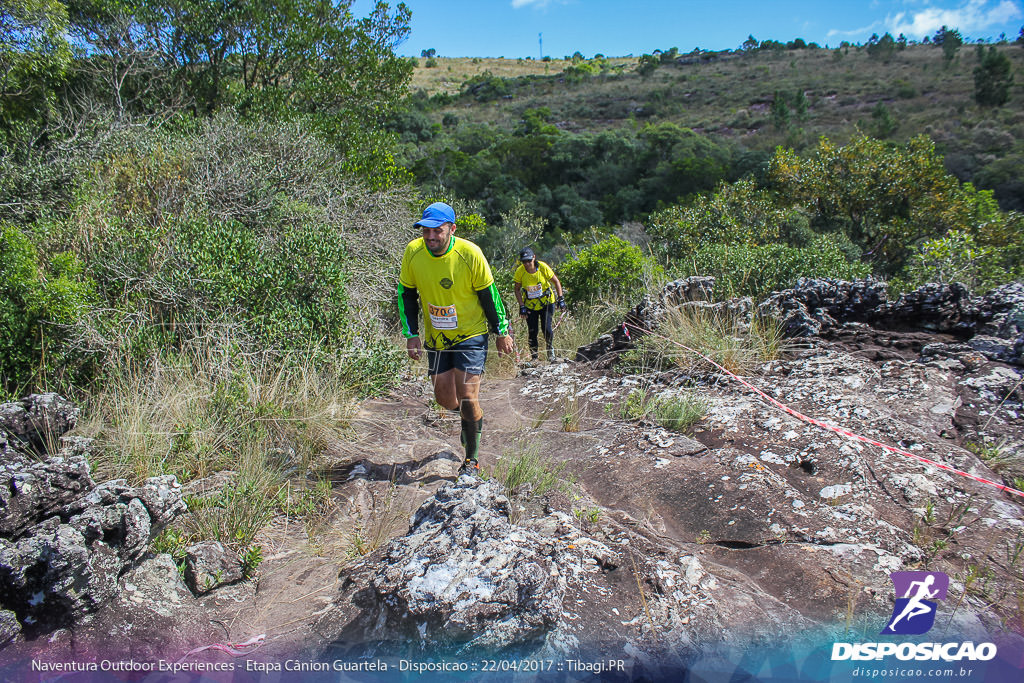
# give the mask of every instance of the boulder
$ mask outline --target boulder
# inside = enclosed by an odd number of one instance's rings
[[[663,288],[660,294],[660,300],[665,307],[676,306],[685,302],[711,301],[715,283],[715,277],[692,276],[667,283]]]
[[[173,559],[166,553],[143,559],[137,566],[127,570],[118,582],[115,595],[97,611],[86,616],[72,629],[74,633],[73,649],[70,655],[78,659],[94,657],[99,653],[106,659],[156,661],[162,659],[173,659],[198,646],[221,642],[226,639],[222,627],[211,622],[211,616],[186,586]]]
[[[1020,340],[1024,334],[1024,283],[1016,282],[1000,286],[980,298],[976,301],[978,324],[977,333],[1010,340]]]
[[[339,642],[352,638],[415,643],[429,651],[460,645],[500,648],[516,643],[539,641],[559,621],[566,584],[558,565],[558,551],[537,531],[509,523],[510,503],[495,484],[464,476],[440,489],[415,512],[408,534],[392,541],[380,557],[370,558],[343,575],[343,586],[368,586],[353,597],[362,612],[358,627],[347,634],[326,623],[320,626],[321,633],[332,632]],[[344,595],[338,603],[349,602]]]
[[[895,302],[883,304],[877,307],[867,321],[875,323],[879,326],[894,329],[922,329],[940,332],[947,332],[965,336],[973,333],[978,312],[978,308],[966,287],[960,283],[928,283],[911,292],[903,293]]]
[[[185,579],[191,591],[197,595],[208,592],[220,586],[240,581],[244,576],[242,565],[237,553],[217,541],[205,541],[187,547],[185,551]]]
[[[0,610],[0,648],[17,639],[21,633],[21,625],[14,612],[7,610]]]
[[[44,518],[48,517],[96,485],[90,477],[88,463],[84,457],[65,458],[57,457],[41,462],[20,458],[6,458],[0,464],[0,536],[8,538],[17,537]]]
[[[0,404],[0,430],[7,433],[9,439],[30,447],[40,452],[53,451],[59,438],[75,427],[80,410],[66,399],[54,393],[33,394],[16,402]]]
[[[1020,366],[1024,366],[1024,333],[1018,339],[1007,339],[979,334],[971,338],[967,343],[973,349],[990,360],[997,361]]]
[[[95,487],[86,494],[54,510],[39,508],[39,513],[48,516],[25,529],[26,517],[15,525],[21,530],[17,536],[0,537],[0,602],[15,613],[28,632],[36,634],[71,624],[100,607],[116,594],[119,577],[142,558],[153,535],[185,509],[176,480],[172,475],[148,479],[141,487],[131,487],[123,480],[114,480]],[[22,481],[26,479],[15,471],[13,478]]]

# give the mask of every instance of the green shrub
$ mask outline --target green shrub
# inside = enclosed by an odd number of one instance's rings
[[[664,276],[663,269],[641,253],[640,249],[616,236],[611,236],[590,247],[583,249],[575,256],[562,263],[559,270],[567,302],[571,304],[587,303],[597,300],[612,300],[640,294],[647,289],[647,284],[652,280],[661,280]]]
[[[721,184],[712,196],[699,196],[690,206],[673,206],[651,215],[648,231],[652,236],[661,240],[668,256],[673,259],[688,259],[691,253],[700,247],[716,244],[756,245],[778,241],[781,226],[791,221],[790,210],[777,205],[768,193],[758,189],[753,180],[745,179],[732,184]]]
[[[907,288],[913,288],[929,282],[961,282],[976,291],[984,291],[1024,275],[1024,267],[1018,262],[1016,272],[1011,267],[1008,271],[1004,258],[1004,253],[997,247],[979,244],[971,234],[953,229],[944,237],[924,242],[919,251],[910,259],[906,271]]]
[[[82,275],[82,267],[73,254],[63,253],[55,255],[48,265],[40,263],[37,251],[26,235],[14,226],[0,224],[0,390],[9,395],[17,394],[37,376],[74,374],[77,355],[67,344],[73,325],[78,322],[83,310],[94,301],[94,284]]]
[[[716,279],[716,291],[724,295],[762,297],[774,291],[792,287],[799,277],[830,277],[849,280],[867,276],[871,273],[870,265],[857,261],[849,261],[834,237],[830,235],[818,235],[808,247],[800,248],[777,244],[755,245],[733,244],[711,244],[697,249],[687,260],[683,260],[674,274],[683,277],[691,275],[713,275]]]
[[[793,150],[777,149],[770,166],[769,179],[779,194],[799,203],[811,217],[812,225],[841,229],[863,251],[870,254],[877,273],[889,274],[898,272],[923,240],[940,237],[953,228],[979,234],[1007,221],[989,194],[977,191],[970,183],[962,184],[947,171],[933,141],[922,134],[897,147],[861,134],[841,148],[823,137],[811,158],[800,158]]]
[[[195,339],[229,339],[247,352],[319,350],[329,354],[345,353],[352,360],[344,371],[360,392],[378,391],[396,380],[402,361],[386,341],[380,314],[392,305],[394,272],[405,241],[395,217],[407,210],[401,195],[377,196],[338,172],[340,156],[299,124],[244,124],[226,116],[174,132],[119,128],[79,175],[67,219],[51,220],[32,235],[39,253],[73,252],[28,269],[40,272],[36,286],[20,286],[5,295],[19,297],[20,327],[4,336],[29,350],[10,354],[24,384],[25,368],[39,368],[43,350],[33,319],[52,321],[45,333],[71,334],[83,368],[116,367],[126,360],[149,360],[170,350],[186,348]],[[21,239],[13,248],[21,256],[3,268],[21,269],[34,258]],[[58,349],[44,334],[48,365]],[[74,330],[62,310],[75,312]]]
[[[486,102],[502,98],[511,92],[509,80],[493,75],[489,70],[465,80],[462,89],[462,94],[473,98],[479,102]]]
[[[600,62],[588,61],[587,62],[575,63],[566,67],[563,72],[565,79],[567,83],[579,83],[601,73],[602,67]]]

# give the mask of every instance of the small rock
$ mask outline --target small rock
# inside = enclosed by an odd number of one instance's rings
[[[203,594],[223,585],[237,582],[244,577],[241,561],[236,553],[217,541],[206,541],[186,547],[185,566],[185,579],[191,591],[197,595]]]

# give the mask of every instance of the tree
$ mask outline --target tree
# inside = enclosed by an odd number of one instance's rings
[[[123,49],[128,39],[137,50],[154,51],[165,67],[175,74],[181,87],[194,94],[196,112],[208,114],[227,104],[277,114],[312,113],[322,117],[354,120],[364,126],[397,103],[411,74],[411,63],[394,55],[393,48],[408,36],[411,12],[400,2],[393,13],[385,2],[378,2],[368,16],[358,19],[349,12],[354,0],[254,0],[242,3],[213,0],[71,0],[73,32],[83,40],[91,54],[110,56]]]
[[[670,63],[675,61],[678,57],[679,52],[677,47],[672,47],[667,50],[661,53],[659,57],[661,63]]]
[[[164,49],[165,36],[142,17],[149,11],[144,5],[128,1],[94,0],[69,0],[68,5],[70,35],[75,43],[86,47],[85,53],[74,64],[73,98],[97,100],[110,107],[117,117],[148,115],[166,116],[184,108],[195,108],[195,97],[176,73],[176,68]]]
[[[990,46],[981,59],[981,64],[974,69],[975,93],[975,100],[981,107],[1000,107],[1008,101],[1010,88],[1013,82],[1013,77],[1011,72],[1012,66],[1008,57],[997,50],[996,46]]]
[[[886,32],[880,39],[875,33],[866,47],[869,56],[887,62],[891,59],[896,49],[896,42],[893,38],[890,33]]]
[[[780,130],[787,130],[793,120],[799,123],[805,123],[808,117],[808,102],[803,90],[797,90],[791,95],[777,89],[771,107],[771,117],[773,125]]]
[[[636,70],[644,77],[648,76],[657,69],[661,62],[659,55],[655,54],[643,54],[638,60]]]
[[[898,126],[889,109],[883,102],[879,101],[872,111],[872,117],[874,124],[875,132],[878,138],[887,138],[895,131]]]
[[[244,2],[217,0],[70,0],[73,34],[80,38],[90,59],[100,70],[111,69],[115,101],[149,87],[147,73],[167,74],[170,86],[160,91],[150,110],[162,111],[187,96],[195,113],[205,117],[229,106],[246,115],[285,119],[300,116],[348,154],[348,169],[379,183],[391,184],[400,174],[389,155],[380,124],[404,94],[413,69],[411,62],[394,54],[394,48],[409,35],[410,10],[401,2],[393,9],[379,0],[367,16],[357,19],[350,11],[355,0],[251,0]]]
[[[746,40],[741,44],[741,49],[745,52],[750,52],[759,48],[759,42],[751,33]]]
[[[790,112],[785,94],[781,90],[777,90],[774,95],[771,107],[771,119],[774,127],[779,130],[784,130],[788,128],[790,121]]]
[[[837,147],[823,137],[811,159],[801,159],[792,150],[778,149],[770,164],[769,177],[775,188],[805,204],[818,228],[843,231],[885,272],[891,272],[901,266],[915,244],[922,239],[939,237],[951,229],[970,229],[981,223],[976,213],[986,198],[969,186],[961,187],[956,178],[947,172],[933,142],[926,135],[915,137],[902,146],[889,145],[865,135],[857,135],[844,147]]]
[[[936,33],[932,40],[933,44],[939,45],[942,48],[944,61],[948,64],[954,59],[958,50],[963,45],[963,38],[959,31],[955,29],[949,29],[943,25]]]
[[[798,89],[793,94],[791,98],[792,109],[798,122],[803,123],[807,121],[808,117],[808,101],[804,92],[802,89]]]
[[[65,36],[68,22],[66,7],[58,0],[6,0],[0,7],[0,133],[5,133],[18,121],[44,116],[53,103],[55,90],[63,83],[71,58],[71,50]]]
[[[437,55],[436,49],[432,48],[428,48],[430,49],[425,49],[421,51],[421,57],[428,59],[436,57]]]

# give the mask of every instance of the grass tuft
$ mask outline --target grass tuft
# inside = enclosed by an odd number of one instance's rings
[[[338,438],[347,425],[356,391],[345,371],[348,361],[312,349],[305,353],[246,353],[231,345],[196,344],[181,352],[153,358],[145,364],[127,362],[109,371],[102,388],[87,405],[77,431],[96,440],[97,449],[91,460],[99,478],[124,478],[136,485],[150,476],[174,474],[182,484],[228,469],[236,473],[231,483],[211,496],[187,498],[190,512],[154,543],[154,549],[171,552],[180,562],[183,546],[203,540],[219,540],[256,564],[260,561],[255,538],[278,513],[305,519],[309,535],[316,536],[317,522],[333,512],[330,483],[305,484],[306,476],[329,441]],[[290,484],[291,479],[302,480],[298,490]]]
[[[734,373],[745,375],[764,362],[778,358],[784,345],[781,331],[774,322],[755,316],[749,324],[738,314],[717,312],[697,307],[684,307],[671,310],[663,323],[655,333],[644,337],[636,348],[623,354],[619,366],[627,372],[640,373],[678,368],[687,373],[717,371],[715,367],[687,349],[697,351]]]
[[[525,501],[535,499],[553,491],[559,491],[569,494],[576,481],[575,476],[566,473],[566,462],[552,464],[540,454],[540,445],[515,442],[512,446],[505,450],[490,475],[501,483],[507,496]],[[514,522],[519,519],[514,505],[509,518]]]
[[[655,396],[647,386],[631,390],[619,408],[620,417],[629,420],[651,419],[667,429],[683,433],[706,416],[709,407],[706,401],[692,392],[687,392],[680,395],[662,396]]]

